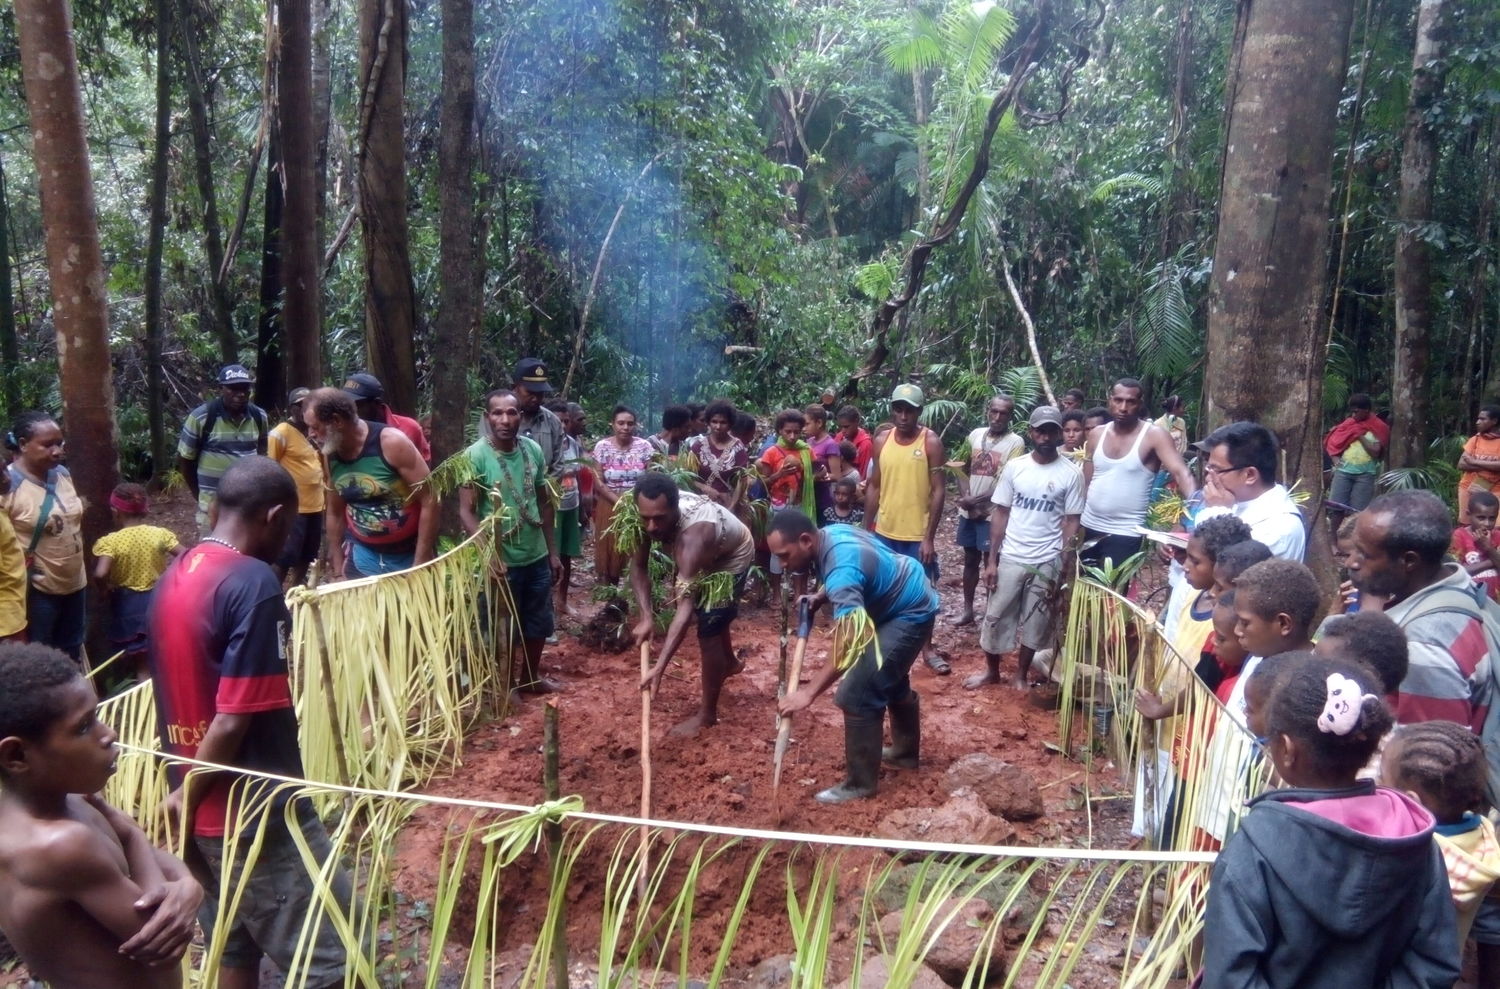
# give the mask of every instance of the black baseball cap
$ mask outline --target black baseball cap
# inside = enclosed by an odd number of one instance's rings
[[[364,372],[360,372],[348,376],[341,389],[358,401],[383,399],[384,392],[381,382],[373,375]]]
[[[220,368],[216,380],[219,385],[236,386],[252,386],[255,382],[254,376],[242,364],[229,364]]]

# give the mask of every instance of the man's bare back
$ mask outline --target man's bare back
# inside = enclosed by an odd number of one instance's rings
[[[34,977],[57,989],[173,989],[182,985],[180,965],[154,969],[120,954],[119,946],[147,920],[131,906],[141,891],[129,877],[125,853],[119,837],[101,813],[83,797],[68,796],[66,817],[54,820],[36,818],[9,801],[0,801],[0,925]]]

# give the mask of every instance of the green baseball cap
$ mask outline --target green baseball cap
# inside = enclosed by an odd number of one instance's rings
[[[893,390],[890,400],[890,404],[904,403],[920,409],[925,405],[925,397],[921,387],[911,383],[904,383],[899,385]]]

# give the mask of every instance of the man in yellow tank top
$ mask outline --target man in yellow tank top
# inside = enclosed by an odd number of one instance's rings
[[[865,496],[865,526],[895,552],[919,560],[936,589],[939,575],[935,546],[935,536],[945,501],[944,454],[938,435],[921,425],[918,418],[926,399],[920,387],[907,383],[896,386],[890,400],[893,428],[876,437]],[[952,672],[948,662],[932,648],[930,641],[924,647],[924,661],[940,676]]]

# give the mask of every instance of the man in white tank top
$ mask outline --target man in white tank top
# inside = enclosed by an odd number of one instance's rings
[[[1141,550],[1143,537],[1135,531],[1144,524],[1154,480],[1158,471],[1165,469],[1177,483],[1179,494],[1186,499],[1196,491],[1195,482],[1167,431],[1140,417],[1145,406],[1141,382],[1128,377],[1115,382],[1108,402],[1114,420],[1090,431],[1083,467],[1086,500],[1081,519],[1085,542],[1079,556],[1081,565],[1098,567],[1107,559],[1117,566]]]

